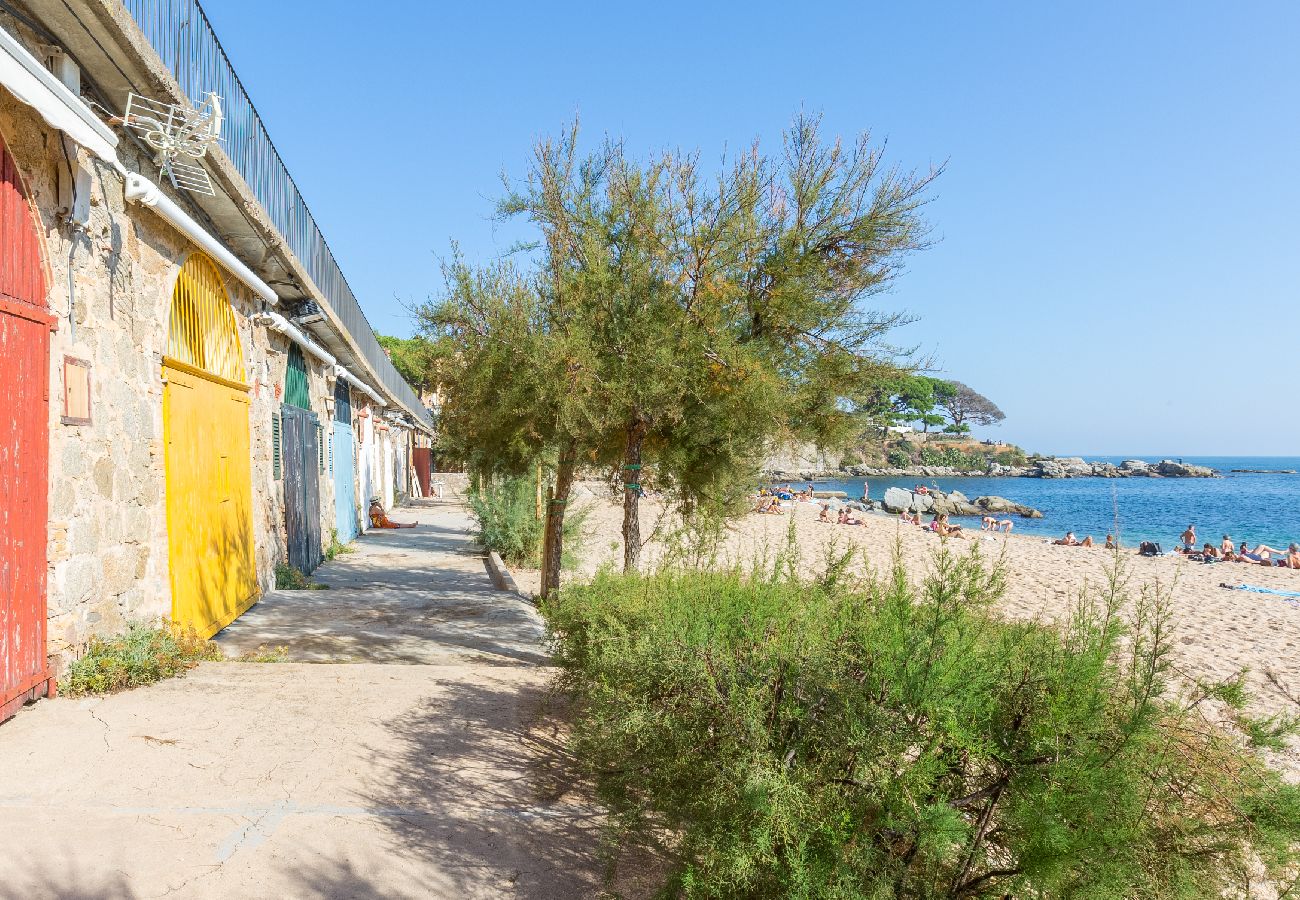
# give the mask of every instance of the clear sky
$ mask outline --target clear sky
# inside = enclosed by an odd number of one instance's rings
[[[368,315],[380,331],[406,335],[412,327],[404,308],[439,289],[437,260],[455,239],[472,261],[499,255],[522,233],[491,220],[501,172],[523,175],[532,142],[579,114],[588,138],[621,134],[631,149],[700,148],[706,159],[760,137],[772,150],[799,108],[823,112],[828,132],[888,138],[890,160],[910,168],[948,162],[929,213],[938,244],[912,260],[894,291],[878,301],[920,317],[897,337],[933,356],[946,376],[962,380],[996,400],[1008,418],[993,434],[1045,453],[1300,454],[1300,297],[1300,3],[877,3],[442,3],[401,0],[207,0],[207,12]]]

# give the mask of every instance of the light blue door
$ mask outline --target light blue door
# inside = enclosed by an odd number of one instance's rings
[[[333,425],[333,455],[335,491],[336,525],[339,541],[347,543],[358,534],[358,515],[355,482],[355,451],[352,427],[335,421]]]
[[[332,464],[335,489],[336,525],[339,541],[346,543],[358,535],[358,504],[356,494],[356,459],[349,388],[342,378],[335,384],[335,403],[332,439]]]

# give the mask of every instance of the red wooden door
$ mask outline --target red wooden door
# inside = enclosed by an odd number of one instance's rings
[[[0,142],[0,401],[0,545],[0,722],[12,715],[25,701],[50,693],[51,686],[46,653],[46,530],[48,486],[48,437],[49,333],[56,321],[47,310],[39,238],[12,159]]]

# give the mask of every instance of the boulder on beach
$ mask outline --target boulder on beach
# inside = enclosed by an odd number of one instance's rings
[[[913,498],[912,492],[899,488],[891,487],[886,489],[883,498],[883,507],[888,512],[897,514],[906,511],[910,511]]]
[[[990,513],[1013,513],[1025,518],[1042,518],[1043,514],[1035,509],[998,496],[984,496],[975,498],[974,505],[983,512]]]

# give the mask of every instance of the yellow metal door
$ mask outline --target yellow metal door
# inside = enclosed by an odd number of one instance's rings
[[[249,608],[257,599],[253,541],[250,458],[249,403],[247,389],[170,360],[163,365],[167,501],[173,621],[183,627],[193,627],[201,637],[210,637]]]

